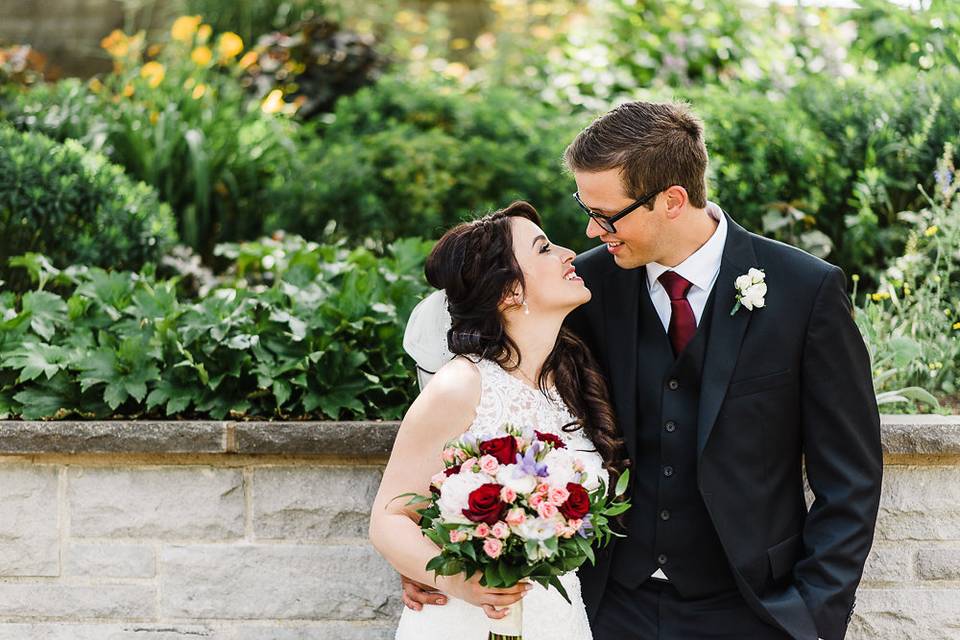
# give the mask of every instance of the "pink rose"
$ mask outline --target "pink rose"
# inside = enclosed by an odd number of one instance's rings
[[[554,518],[558,512],[558,508],[556,505],[549,502],[541,502],[536,508],[541,518],[548,519]]]
[[[506,503],[512,503],[516,500],[517,496],[516,491],[508,486],[504,486],[501,491],[501,500]]]
[[[461,472],[473,472],[473,466],[479,461],[474,457],[470,457],[462,462],[460,468]]]
[[[488,538],[484,541],[483,550],[490,558],[497,558],[500,554],[502,552],[503,544],[498,538]]]
[[[457,457],[458,450],[454,448],[450,447],[445,449],[442,454],[442,458],[445,464],[451,465],[456,461]]]
[[[537,485],[535,491],[538,493],[546,494],[549,492],[550,486],[547,482],[542,482]]]
[[[468,539],[468,534],[464,531],[459,530],[461,529],[452,529],[449,533],[451,543],[457,543],[462,542]]]
[[[505,518],[505,522],[509,525],[514,526],[522,525],[526,520],[526,512],[521,508],[514,508],[509,510]]]
[[[490,475],[495,475],[500,464],[494,456],[488,454],[480,457],[479,463],[482,471]]]
[[[569,496],[569,492],[563,487],[551,487],[548,493],[548,502],[557,506],[561,505],[566,501]]]
[[[486,522],[482,522],[476,526],[474,533],[475,537],[487,537],[490,533],[490,527]]]
[[[504,539],[510,536],[510,530],[508,525],[503,521],[497,521],[491,529],[492,535],[500,539]]]
[[[544,502],[546,498],[544,494],[537,492],[539,493],[534,493],[529,497],[528,501],[531,507],[538,508],[540,504]]]

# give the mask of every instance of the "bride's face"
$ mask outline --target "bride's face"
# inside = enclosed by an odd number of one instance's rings
[[[523,217],[513,217],[510,219],[514,253],[524,275],[525,287],[525,298],[531,313],[560,311],[565,314],[591,299],[591,294],[575,271],[572,262],[576,254],[570,249],[551,243],[537,224]]]

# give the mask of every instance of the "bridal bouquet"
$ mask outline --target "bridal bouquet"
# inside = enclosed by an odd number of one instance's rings
[[[594,456],[581,456],[567,448],[559,436],[505,424],[498,433],[481,441],[469,432],[446,444],[442,454],[445,470],[432,477],[430,497],[413,494],[408,504],[428,503],[418,510],[421,529],[442,551],[425,566],[439,575],[465,574],[467,579],[480,572],[482,585],[496,588],[513,586],[523,579],[533,580],[545,587],[554,586],[567,602],[571,602],[558,577],[576,569],[588,559],[595,564],[594,546],[605,546],[612,536],[624,537],[610,529],[609,518],[627,510],[631,504],[623,497],[629,478],[627,470],[622,474],[611,497],[607,492],[608,475]],[[507,617],[491,621],[490,639],[521,638],[522,600],[510,606]]]

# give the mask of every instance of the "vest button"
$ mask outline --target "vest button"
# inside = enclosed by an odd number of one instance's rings
[[[670,390],[677,390],[679,386],[679,382],[674,378],[672,378],[668,381],[668,385],[667,385]]]
[[[657,558],[657,560],[658,564],[662,565],[666,564],[668,559],[666,555],[664,554],[659,554]]]
[[[667,432],[672,433],[676,430],[677,426],[675,422],[671,420],[665,423],[664,427]]]
[[[661,520],[666,521],[670,519],[670,511],[665,509],[660,511],[659,515]]]
[[[670,477],[673,475],[674,471],[673,467],[668,465],[663,468],[663,475],[666,477]]]

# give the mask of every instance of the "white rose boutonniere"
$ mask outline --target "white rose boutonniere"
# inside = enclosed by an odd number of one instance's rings
[[[745,307],[749,310],[756,308],[762,308],[765,303],[765,296],[767,292],[767,286],[764,281],[765,277],[765,271],[751,267],[747,273],[738,277],[735,281],[735,287],[737,291],[736,302],[730,313],[731,316],[735,314],[741,306]]]

